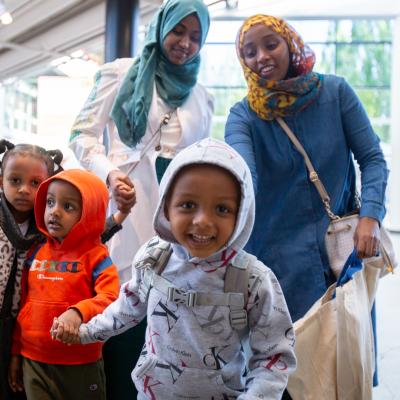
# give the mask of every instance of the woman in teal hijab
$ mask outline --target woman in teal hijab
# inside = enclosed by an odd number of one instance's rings
[[[197,81],[200,64],[200,50],[206,39],[210,22],[208,10],[202,0],[167,0],[158,10],[150,22],[142,51],[135,59],[118,59],[101,67],[95,78],[95,84],[73,127],[70,139],[70,146],[83,167],[93,172],[107,182],[112,193],[110,213],[118,210],[129,213],[123,224],[123,228],[107,243],[112,260],[118,267],[121,285],[131,278],[131,264],[134,256],[140,247],[154,235],[151,223],[158,199],[158,183],[170,161],[180,150],[210,135],[213,107],[212,98]],[[145,323],[138,326],[108,341],[104,347],[104,355],[107,384],[108,399],[133,399],[135,390],[129,375],[140,353],[144,339]],[[105,148],[103,140],[104,131],[108,136],[109,149]],[[134,192],[126,191],[126,184],[135,188]]]
[[[207,9],[201,0],[170,0],[163,4],[151,23],[146,38],[143,50],[129,71],[116,98],[111,112],[111,116],[117,126],[120,137],[125,144],[132,147],[138,143],[143,136],[146,128],[148,112],[151,104],[154,81],[158,93],[165,103],[174,107],[179,107],[185,102],[197,80],[200,62],[199,50],[204,44],[209,28],[209,15]],[[180,63],[170,59],[163,45],[168,37],[176,34],[176,27],[194,14],[199,26],[190,40],[196,41],[196,52],[184,62]],[[196,24],[189,19],[187,23]]]

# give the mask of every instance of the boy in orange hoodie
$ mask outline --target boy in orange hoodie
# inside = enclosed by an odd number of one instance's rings
[[[47,238],[46,243],[34,252],[27,261],[24,273],[25,286],[22,298],[22,307],[17,319],[17,324],[14,337],[13,356],[10,368],[10,385],[14,391],[22,390],[21,375],[21,354],[23,383],[28,400],[36,400],[45,398],[70,399],[105,399],[105,382],[101,352],[101,344],[97,343],[86,346],[80,345],[68,347],[52,339],[49,331],[54,318],[58,317],[59,324],[69,331],[77,331],[80,324],[89,320],[105,308],[116,299],[119,291],[119,284],[117,271],[108,254],[106,246],[101,243],[100,235],[103,231],[108,201],[108,191],[104,183],[93,174],[83,170],[66,170],[48,179],[39,186],[35,201],[35,216],[38,228]]]

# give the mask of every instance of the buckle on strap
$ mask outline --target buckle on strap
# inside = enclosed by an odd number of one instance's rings
[[[231,307],[230,312],[230,323],[233,329],[240,329],[245,328],[248,324],[247,311],[243,309],[232,309]]]
[[[197,297],[197,293],[192,291],[187,291],[173,287],[168,287],[168,292],[167,296],[168,300],[177,304],[184,304],[189,307],[193,307],[196,303]]]
[[[314,171],[312,171],[309,176],[309,179],[313,182],[319,181],[319,179],[318,174]]]

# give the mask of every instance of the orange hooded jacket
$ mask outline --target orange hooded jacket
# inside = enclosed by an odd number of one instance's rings
[[[108,203],[108,192],[104,183],[93,174],[83,170],[66,170],[48,179],[39,186],[35,201],[35,215],[38,228],[47,238],[46,243],[32,254],[25,264],[23,282],[22,307],[19,313],[14,336],[13,353],[22,355],[27,358],[44,363],[69,365],[91,363],[101,358],[101,343],[69,346],[50,338],[50,329],[54,318],[58,316],[71,307],[78,309],[83,318],[83,322],[87,322],[95,315],[101,312],[118,297],[119,286],[118,273],[108,254],[106,246],[101,243],[100,236],[104,229],[106,210]],[[82,199],[82,216],[61,243],[52,238],[45,227],[44,215],[48,185],[53,181],[58,179],[71,183],[80,191]]]

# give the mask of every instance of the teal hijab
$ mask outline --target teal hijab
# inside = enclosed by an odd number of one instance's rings
[[[195,13],[198,17],[201,30],[200,48],[204,44],[208,31],[210,22],[208,10],[202,0],[167,0],[160,8],[150,23],[142,52],[129,70],[114,101],[110,115],[117,127],[120,138],[127,146],[134,147],[138,144],[145,133],[150,105],[152,100],[154,81],[159,95],[165,103],[174,108],[181,106],[188,97],[193,87],[196,83],[200,64],[200,57],[199,52],[184,65],[176,65],[171,63],[164,54],[162,45],[167,34],[183,19],[191,14]]]

